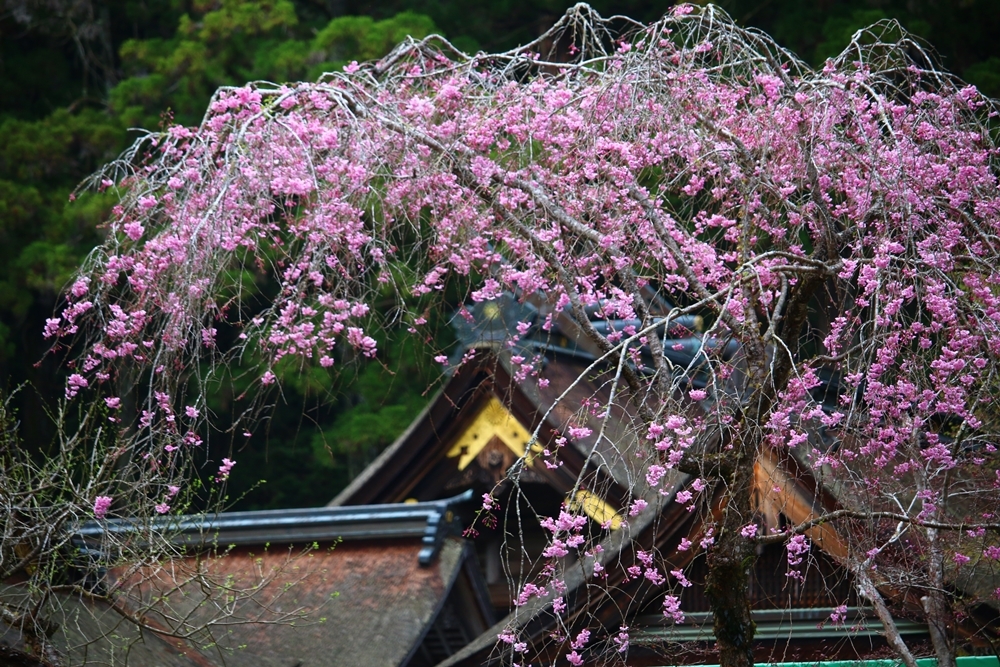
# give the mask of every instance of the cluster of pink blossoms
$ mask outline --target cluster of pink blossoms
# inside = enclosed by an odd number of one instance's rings
[[[98,519],[104,519],[113,502],[113,498],[111,497],[102,495],[95,498],[93,509],[94,516]]]
[[[228,458],[223,458],[222,463],[219,468],[216,477],[216,481],[221,482],[227,480],[230,474],[230,473],[236,462]]]

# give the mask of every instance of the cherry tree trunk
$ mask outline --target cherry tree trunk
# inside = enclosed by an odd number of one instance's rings
[[[949,637],[949,606],[944,593],[944,559],[941,545],[938,539],[938,530],[928,528],[926,532],[929,544],[928,572],[929,576],[929,589],[927,595],[923,597],[922,602],[927,617],[929,634],[940,667],[955,667],[954,649]]]
[[[748,450],[740,453],[734,472],[726,482],[731,485],[728,490],[729,498],[723,517],[721,529],[716,545],[708,554],[708,572],[705,591],[714,617],[714,633],[718,646],[721,667],[750,667],[754,664],[753,645],[755,626],[751,613],[750,598],[750,574],[756,555],[753,542],[741,534],[741,528],[752,518],[751,494],[753,482],[753,461]]]
[[[730,445],[733,449],[720,452],[721,457],[730,460],[720,466],[725,501],[718,539],[714,547],[707,555],[708,570],[705,591],[712,613],[721,667],[753,667],[753,643],[756,627],[752,617],[750,586],[751,571],[756,558],[756,542],[743,532],[756,521],[753,494],[755,483],[755,464],[760,448],[765,445],[759,428],[771,402],[763,388],[778,379],[767,375],[766,356],[760,342],[748,337],[748,381],[749,398],[744,405],[751,408],[742,414],[743,435]]]

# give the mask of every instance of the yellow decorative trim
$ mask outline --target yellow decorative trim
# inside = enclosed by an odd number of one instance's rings
[[[609,504],[599,496],[586,490],[582,489],[577,491],[575,495],[569,502],[570,509],[574,511],[582,510],[585,514],[596,522],[602,525],[610,524],[611,530],[616,530],[621,527],[623,520],[622,516]]]
[[[459,457],[458,469],[463,470],[472,462],[494,436],[498,438],[519,457],[524,456],[527,444],[531,438],[530,433],[495,396],[491,396],[487,403],[476,416],[471,424],[459,437],[447,453],[448,458]],[[542,449],[537,443],[532,447],[532,451],[541,453]],[[533,464],[529,457],[528,465]]]

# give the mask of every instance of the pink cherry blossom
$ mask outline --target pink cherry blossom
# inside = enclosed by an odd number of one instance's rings
[[[96,519],[104,519],[113,502],[112,497],[102,495],[95,498],[93,506],[93,511]]]
[[[220,482],[224,481],[228,478],[231,471],[236,462],[228,458],[222,458],[222,464],[219,468],[216,477],[216,481]]]

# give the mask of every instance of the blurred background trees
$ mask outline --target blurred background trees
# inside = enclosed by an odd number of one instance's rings
[[[0,12],[0,390],[7,392],[26,382],[31,386],[15,396],[21,439],[41,455],[55,434],[43,415],[64,390],[58,354],[49,354],[41,332],[71,274],[102,234],[100,224],[115,203],[115,192],[85,193],[70,202],[75,185],[130,144],[142,128],[155,129],[166,119],[196,125],[216,87],[262,79],[278,82],[313,78],[353,61],[379,58],[406,36],[422,37],[440,31],[465,51],[498,51],[534,39],[572,4],[564,0],[499,0],[475,5],[439,0],[264,0],[253,2],[226,0],[2,0]],[[334,378],[320,373],[287,379],[276,410],[258,432],[233,442],[217,437],[215,447],[237,449],[241,465],[234,469],[230,489],[242,509],[318,505],[330,499],[411,421],[426,401],[427,388],[440,373],[430,355],[448,342],[447,318],[433,313],[439,323],[437,344],[423,346],[407,337],[380,341],[381,358]],[[718,3],[740,24],[760,28],[815,66],[839,52],[856,30],[883,18],[893,18],[934,46],[944,66],[995,97],[1000,91],[1000,0],[960,0],[949,4],[928,0],[722,0]],[[604,16],[616,13],[644,21],[656,20],[673,3],[636,0],[591,2]],[[217,415],[239,412],[240,378],[234,378],[212,398]],[[253,290],[266,292],[269,285],[253,285]]]

